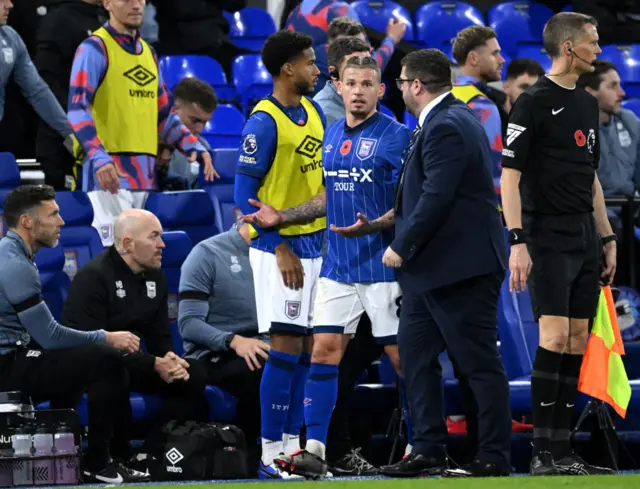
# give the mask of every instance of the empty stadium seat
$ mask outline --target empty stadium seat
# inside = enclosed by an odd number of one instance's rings
[[[629,99],[631,100],[627,100],[622,103],[623,108],[624,108],[633,112],[640,118],[640,99]]]
[[[163,250],[162,267],[166,278],[169,295],[168,302],[168,311],[172,336],[175,352],[179,355],[184,355],[183,344],[177,324],[178,314],[178,298],[181,267],[193,247],[188,235],[183,231],[169,231],[163,233],[162,238],[165,244],[165,249]]]
[[[94,215],[91,203],[86,193],[79,191],[73,192],[56,192],[56,200],[60,209],[60,214],[65,223],[61,230],[60,243],[63,249],[65,258],[64,271],[71,281],[79,269],[104,250],[102,243],[97,231],[92,225]]]
[[[212,151],[212,163],[221,177],[212,184],[201,181],[201,186],[209,195],[213,203],[216,215],[216,226],[219,232],[225,231],[231,228],[235,221],[234,208],[236,207],[234,199],[234,190],[235,170],[237,159],[238,151],[234,149],[219,149]]]
[[[478,8],[464,2],[436,1],[424,5],[417,9],[415,16],[416,24],[415,41],[428,47],[441,49],[450,45],[452,41],[460,30],[473,25],[484,25],[483,15]]]
[[[516,58],[528,58],[536,60],[541,65],[545,72],[549,72],[551,67],[552,61],[551,59],[542,45],[525,45],[519,47]]]
[[[0,238],[4,236],[6,232],[6,223],[4,219],[4,214],[3,210],[5,197],[11,190],[20,185],[20,172],[19,167],[13,154],[6,152],[0,152]]]
[[[267,71],[263,63],[260,55],[240,55],[234,61],[232,67],[233,82],[235,87],[238,99],[245,113],[248,113],[250,104],[267,96],[272,90],[273,86],[272,77]]]
[[[70,285],[70,279],[63,270],[65,263],[65,255],[62,247],[59,245],[54,248],[41,247],[35,255],[34,260],[39,272],[41,283],[41,296],[56,320],[60,319],[64,303],[67,297]]]
[[[232,14],[224,11],[224,15],[230,26],[229,38],[234,45],[256,52],[260,52],[266,40],[269,36],[277,31],[273,18],[265,9],[252,7],[247,7]]]
[[[502,3],[490,8],[488,12],[488,24],[496,31],[498,40],[503,50],[512,58],[516,55],[521,44],[541,44],[544,25],[554,13],[548,6],[531,1],[523,0]]]
[[[219,100],[226,101],[232,101],[235,97],[235,90],[229,85],[225,74],[220,64],[214,59],[208,56],[196,55],[174,55],[163,57],[160,61],[160,69],[165,83],[169,89],[173,91],[178,82],[184,78],[192,77],[196,77],[210,84],[214,89]]]
[[[186,231],[194,245],[203,240],[216,234],[215,221],[215,212],[211,200],[203,190],[194,190],[190,191],[162,192],[151,192],[144,207],[156,215],[160,221],[165,231]]]
[[[236,107],[229,105],[219,105],[216,109],[211,120],[206,124],[202,133],[202,137],[208,142],[212,149],[219,148],[233,148],[237,151],[239,145],[243,127],[245,122],[245,117]]]
[[[640,43],[633,45],[610,45],[602,47],[602,53],[599,57],[604,60],[608,60],[616,65],[624,89],[628,98],[640,98]]]
[[[392,1],[384,0],[378,0],[374,1],[366,0],[358,0],[350,4],[357,14],[362,24],[385,34],[389,19],[394,18],[400,20],[407,26],[403,41],[414,41],[414,29],[412,19],[408,10],[404,7]]]

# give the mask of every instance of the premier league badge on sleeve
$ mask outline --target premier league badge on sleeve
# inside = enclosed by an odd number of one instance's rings
[[[257,141],[255,134],[248,134],[245,138],[243,142],[243,150],[246,155],[253,155],[258,150]]]
[[[358,158],[362,161],[366,160],[374,154],[377,141],[376,139],[365,138],[361,138],[358,143],[356,154]]]

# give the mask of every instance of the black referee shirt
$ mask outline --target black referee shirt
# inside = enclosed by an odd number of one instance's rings
[[[560,86],[544,75],[541,79],[518,98],[510,113],[507,132],[504,137],[502,167],[521,170],[520,188],[523,213],[560,216],[593,212],[593,184],[599,160],[599,111],[596,99],[581,88],[567,89]]]
[[[144,340],[148,355],[139,354],[139,361],[135,364],[145,369],[154,370],[154,356],[163,357],[169,351],[173,351],[168,314],[168,292],[164,272],[160,269],[135,274],[112,246],[79,270],[72,281],[68,297],[64,305],[61,323],[69,327],[86,331],[102,329],[109,331],[130,331]]]

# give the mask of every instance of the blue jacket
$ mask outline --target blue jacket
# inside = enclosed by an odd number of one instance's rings
[[[490,169],[491,151],[485,131],[466,104],[449,94],[431,110],[424,122],[422,131],[406,156],[396,195],[396,236],[390,247],[403,258],[404,262],[397,275],[404,293],[416,294],[459,282],[463,280],[504,270],[507,260],[507,254],[503,228],[497,206],[496,194]]]

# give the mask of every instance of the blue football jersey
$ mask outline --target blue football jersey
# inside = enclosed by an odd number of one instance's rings
[[[378,218],[393,208],[397,180],[402,164],[402,156],[410,141],[411,133],[408,128],[378,111],[366,121],[353,128],[347,126],[344,118],[329,127],[325,132],[323,144],[323,162],[326,185],[326,208],[327,226],[347,227],[355,223],[358,211],[371,220]],[[343,283],[367,283],[390,282],[395,280],[395,271],[382,265],[382,255],[393,239],[393,229],[358,238],[344,238],[331,231],[327,231],[327,252],[323,262],[321,276]]]

